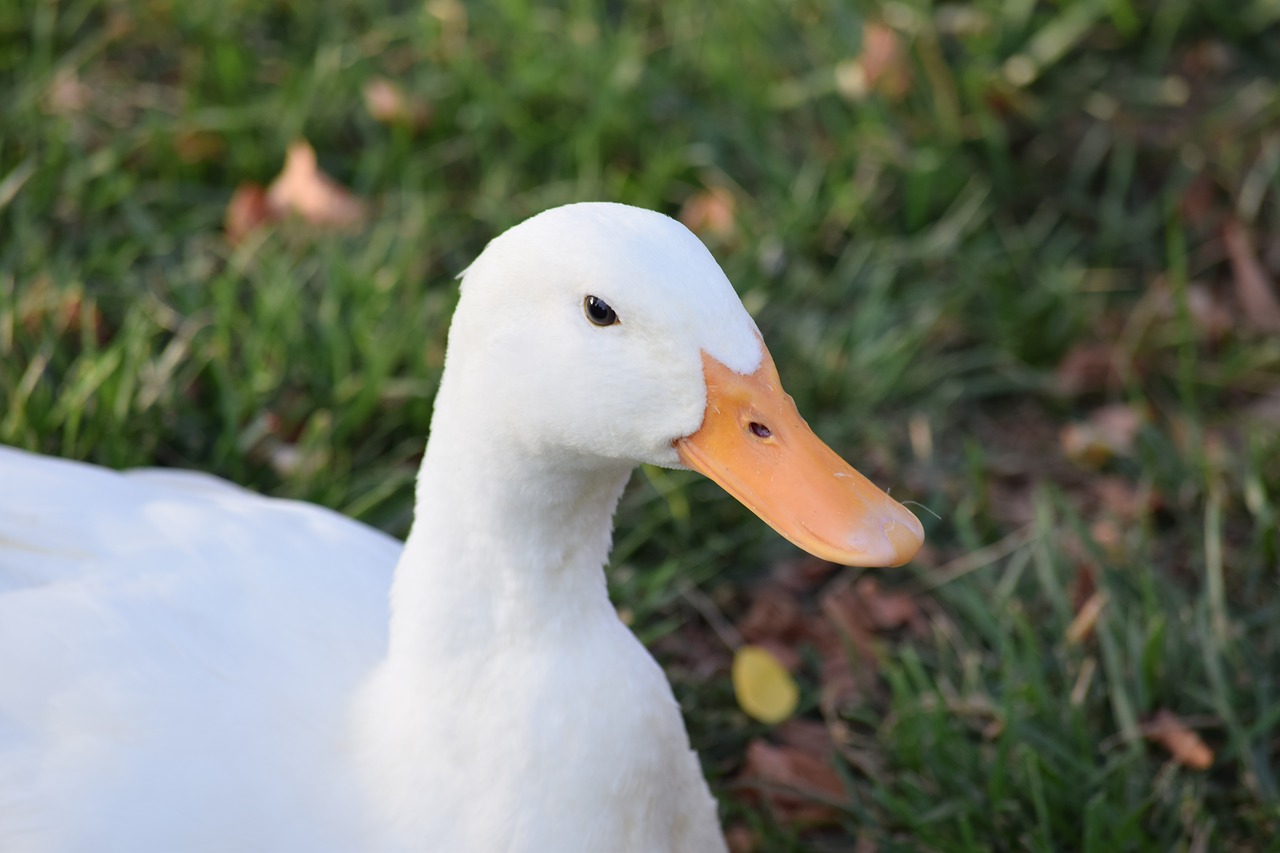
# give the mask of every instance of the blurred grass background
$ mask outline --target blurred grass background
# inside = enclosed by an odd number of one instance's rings
[[[972,0],[968,2],[586,3],[228,0],[15,0],[0,7],[0,442],[117,467],[159,464],[204,469],[268,493],[321,502],[403,536],[459,272],[501,230],[550,205],[599,198],[686,214],[712,248],[760,324],[789,389],[820,435],[877,481],[923,506],[930,547],[910,569],[875,575],[883,586],[912,593],[927,615],[923,630],[878,635],[875,686],[834,722],[845,797],[834,824],[812,830],[751,804],[736,781],[747,741],[769,733],[736,710],[726,678],[668,661],[695,740],[732,825],[764,849],[959,850],[1280,850],[1280,573],[1276,521],[1280,476],[1280,338],[1259,290],[1280,277],[1280,5],[1271,0]],[[616,599],[643,638],[657,644],[703,622],[691,599],[741,616],[759,578],[794,552],[715,487],[685,474],[645,469],[623,501],[611,577]],[[276,176],[290,141],[309,139],[325,170],[371,203],[365,223],[339,235],[284,222],[229,246],[222,222],[233,189]],[[1162,708],[1192,723],[1214,754],[1208,769],[1187,767],[1145,736]],[[370,117],[361,92],[385,77],[431,114],[388,123]],[[820,684],[802,676],[806,713],[815,718]],[[1102,608],[1081,631],[1081,602],[1095,596]],[[1132,425],[1116,438],[1104,412],[1121,412]]]

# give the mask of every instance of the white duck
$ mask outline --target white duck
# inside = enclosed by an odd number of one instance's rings
[[[614,508],[635,464],[692,467],[709,475],[792,541],[818,555],[850,565],[897,565],[913,557],[923,537],[918,519],[843,462],[811,433],[782,389],[755,325],[705,247],[682,226],[659,214],[614,204],[578,204],[544,212],[495,239],[465,274],[418,486],[415,523],[405,545],[320,507],[261,497],[205,475],[156,471],[122,473],[0,448],[0,849],[8,851],[346,850],[525,851],[723,851],[717,813],[665,676],[609,604],[604,575]]]

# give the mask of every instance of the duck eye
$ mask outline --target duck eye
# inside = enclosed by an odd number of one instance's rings
[[[584,311],[589,320],[594,324],[601,327],[617,324],[619,319],[616,313],[607,303],[595,296],[589,295],[584,299]]]

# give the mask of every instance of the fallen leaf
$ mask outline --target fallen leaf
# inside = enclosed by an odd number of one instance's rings
[[[1103,392],[1120,387],[1121,379],[1116,352],[1114,345],[1094,342],[1076,344],[1066,354],[1058,365],[1055,375],[1055,383],[1060,393],[1072,397]]]
[[[1249,419],[1267,426],[1280,428],[1280,387],[1272,389],[1270,393],[1265,394],[1245,408],[1244,415]]]
[[[853,101],[863,100],[874,91],[894,100],[898,100],[909,90],[911,83],[911,69],[901,45],[900,37],[893,29],[882,23],[870,21],[863,26],[861,54],[838,64],[835,71],[837,89],[844,98]]]
[[[839,568],[836,564],[814,557],[806,555],[776,565],[772,572],[772,579],[793,593],[806,593],[818,588]]]
[[[1073,612],[1079,612],[1089,598],[1095,594],[1097,588],[1096,577],[1096,570],[1092,562],[1085,560],[1079,560],[1076,565],[1076,574],[1072,589],[1071,599]]]
[[[65,116],[73,115],[81,112],[92,102],[93,94],[89,87],[82,82],[74,70],[65,68],[57,72],[44,96],[42,104],[45,112],[49,114]]]
[[[911,594],[883,590],[877,580],[869,576],[861,577],[855,586],[855,591],[862,601],[873,627],[879,631],[893,631],[909,626],[920,618],[919,606]]]
[[[751,604],[747,612],[735,625],[748,643],[758,643],[771,640],[792,644],[800,635],[804,622],[799,602],[792,591],[777,583],[768,583],[760,586],[753,591]]]
[[[1277,297],[1275,285],[1258,259],[1251,236],[1243,223],[1233,218],[1224,223],[1222,236],[1233,274],[1236,296],[1243,311],[1243,322],[1254,329],[1271,332],[1280,331],[1280,301]]]
[[[1110,519],[1096,519],[1089,525],[1090,535],[1094,542],[1098,545],[1110,556],[1114,558],[1123,554],[1123,533],[1114,520]]]
[[[237,245],[251,232],[274,218],[267,201],[266,190],[256,183],[245,183],[237,187],[228,204],[224,218],[224,228],[227,241],[233,246]]]
[[[779,822],[791,826],[811,826],[834,822],[840,818],[841,811],[836,804],[846,801],[847,793],[840,777],[829,763],[818,757],[795,747],[779,746],[757,739],[748,744],[745,764],[738,780],[752,787],[753,793],[762,799]]]
[[[1213,753],[1198,735],[1192,730],[1174,713],[1162,708],[1145,728],[1147,738],[1160,745],[1168,751],[1178,763],[1196,770],[1204,770],[1210,767],[1213,761]]]
[[[760,838],[754,830],[743,824],[734,824],[725,829],[725,840],[730,853],[755,853],[759,847]]]
[[[724,187],[716,186],[698,192],[689,197],[682,206],[679,216],[680,221],[693,232],[703,236],[712,236],[722,240],[728,240],[736,236],[737,228],[735,217],[736,201],[730,192]]]
[[[430,123],[431,113],[430,107],[424,100],[408,95],[400,86],[385,78],[377,77],[367,81],[362,90],[364,103],[367,111],[374,120],[387,125],[400,125],[416,131]]]
[[[874,622],[864,599],[855,586],[841,585],[824,593],[821,600],[821,610],[831,624],[856,651],[864,664],[873,668],[879,664],[873,641]]]
[[[844,585],[823,594],[821,601],[821,609],[825,619],[813,623],[808,630],[809,639],[817,651],[821,662],[821,680],[820,707],[828,718],[861,700],[878,670],[879,662],[874,646],[871,618],[853,586]],[[850,660],[850,650],[856,653],[858,661]]]
[[[747,645],[737,649],[731,671],[732,681],[739,706],[751,717],[767,724],[777,724],[792,715],[798,703],[799,692],[795,681],[773,654],[760,646]]]
[[[835,751],[831,731],[826,723],[802,718],[793,718],[780,723],[770,735],[780,744],[798,749],[827,761],[834,759]]]
[[[1069,424],[1061,430],[1060,439],[1062,448],[1067,457],[1073,461],[1086,467],[1099,468],[1116,456],[1126,456],[1131,453],[1137,435],[1144,421],[1144,416],[1136,407],[1128,404],[1110,404],[1094,410],[1085,421]]]
[[[1194,177],[1183,191],[1179,199],[1178,208],[1184,220],[1193,227],[1204,227],[1210,223],[1219,209],[1217,201],[1217,187],[1214,181],[1203,172]]]
[[[810,640],[818,654],[820,662],[819,678],[820,682],[819,706],[824,716],[829,719],[838,716],[843,710],[855,706],[863,700],[867,692],[865,685],[870,682],[877,670],[876,666],[856,666],[849,658],[846,642],[829,622],[821,621],[814,625],[810,633]]]
[[[1214,291],[1202,284],[1191,284],[1187,291],[1187,306],[1192,320],[1205,339],[1211,343],[1219,342],[1236,327],[1235,313]]]
[[[283,171],[267,189],[268,208],[276,215],[297,214],[310,224],[322,226],[349,227],[360,223],[366,216],[365,206],[362,201],[319,169],[314,150],[306,141],[298,141],[289,146]]]
[[[1079,645],[1092,634],[1098,619],[1106,604],[1106,597],[1102,591],[1094,591],[1079,609],[1066,631],[1065,638],[1069,645]]]
[[[239,185],[229,202],[224,221],[228,242],[235,246],[257,227],[295,215],[314,226],[341,228],[354,227],[367,217],[366,203],[318,169],[315,152],[307,142],[299,141],[289,146],[283,171],[264,191],[260,185],[249,183]]]

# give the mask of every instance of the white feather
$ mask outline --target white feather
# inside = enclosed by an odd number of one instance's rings
[[[763,356],[754,327],[723,274],[696,238],[664,216],[617,205],[588,204],[550,210],[497,238],[465,274],[417,493],[415,525],[405,545],[325,509],[261,496],[201,475],[154,471],[125,474],[0,448],[0,849],[30,851],[316,850],[723,851],[715,808],[665,676],[614,612],[603,581],[614,508],[635,463],[678,465],[670,442],[697,429],[706,403],[700,352],[747,373]],[[619,325],[597,328],[581,311],[587,294],[603,298],[619,312]]]

